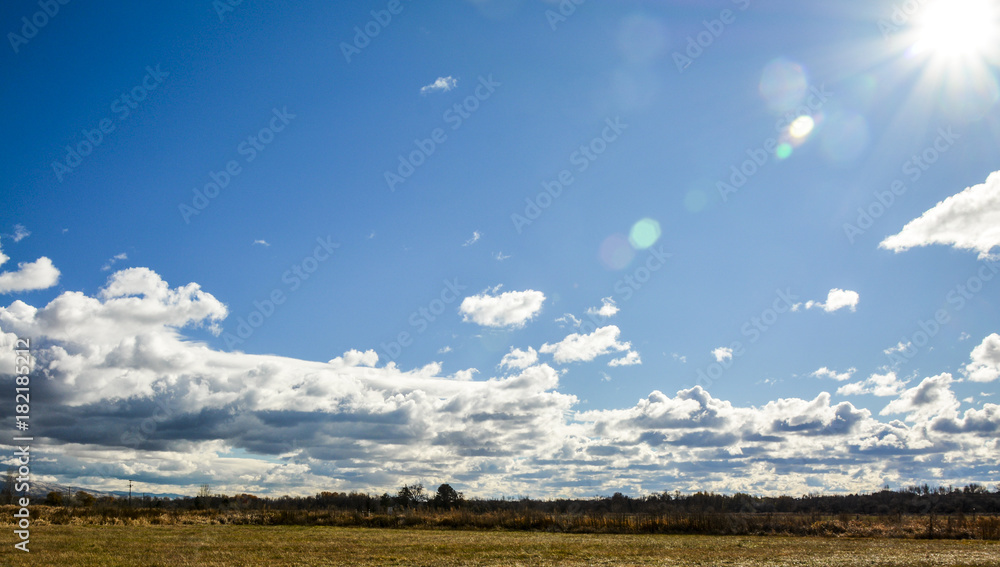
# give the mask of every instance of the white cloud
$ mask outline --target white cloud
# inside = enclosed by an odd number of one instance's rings
[[[14,228],[14,232],[12,238],[15,243],[19,242],[31,234],[24,225],[20,224],[15,224]]]
[[[45,289],[54,286],[58,281],[60,273],[48,257],[42,257],[35,261],[19,263],[17,271],[0,273],[0,294]],[[10,259],[0,250],[0,267]]]
[[[258,240],[254,240],[253,245],[257,245],[265,247],[270,247],[271,245],[266,240],[260,239],[256,239]]]
[[[859,294],[854,291],[835,288],[829,291],[826,302],[822,302],[811,300],[804,303],[798,303],[792,306],[792,311],[797,311],[804,306],[805,309],[812,309],[817,308],[822,309],[826,312],[834,312],[844,308],[849,308],[852,312],[855,311],[859,301]]]
[[[720,347],[713,350],[712,354],[715,358],[717,362],[722,362],[733,358],[733,350],[728,347]]]
[[[540,311],[545,300],[545,296],[541,291],[532,290],[504,292],[493,296],[501,287],[497,286],[478,295],[467,297],[462,301],[459,310],[463,315],[463,320],[488,327],[511,327],[518,328],[522,327]]]
[[[440,77],[430,84],[425,86],[420,89],[421,94],[426,94],[436,92],[446,92],[451,90],[457,86],[457,79],[450,76],[446,77]]]
[[[642,364],[640,356],[636,351],[629,351],[626,356],[609,361],[608,366],[610,367],[627,366],[638,365]]]
[[[971,338],[970,334],[966,332],[962,332],[958,338],[959,341],[963,341],[967,340]]]
[[[473,245],[481,239],[482,234],[478,231],[474,231],[472,237],[466,241],[463,245],[463,247],[467,247]]]
[[[686,363],[688,361],[687,360],[686,356],[680,355],[676,353],[672,353],[672,358],[682,363]]]
[[[582,412],[579,398],[559,391],[564,372],[532,359],[532,349],[511,350],[501,376],[480,376],[471,368],[444,375],[438,362],[404,371],[391,361],[380,367],[375,351],[349,350],[329,363],[275,356],[220,351],[180,333],[185,328],[211,326],[227,315],[225,306],[194,283],[173,288],[152,270],[135,268],[113,274],[96,296],[66,291],[41,308],[17,300],[0,310],[0,375],[13,367],[13,337],[31,336],[39,395],[59,421],[48,426],[39,458],[46,460],[46,474],[67,485],[114,490],[131,477],[146,491],[194,493],[203,481],[224,493],[314,494],[322,490],[384,492],[414,480],[414,470],[425,485],[457,481],[469,496],[520,493],[542,498],[612,492],[626,486],[634,495],[661,490],[665,483],[685,492],[807,493],[818,484],[833,494],[878,489],[887,477],[900,485],[928,482],[947,485],[957,479],[988,477],[996,467],[996,440],[1000,435],[1000,406],[987,403],[959,414],[948,375],[929,378],[888,405],[885,413],[907,413],[907,420],[875,420],[870,411],[821,393],[810,399],[784,398],[742,407],[718,396],[727,391],[721,384],[713,394],[697,386],[668,395],[656,390],[630,406]],[[566,352],[632,351],[619,342],[617,328],[606,327],[603,350],[590,336]],[[567,489],[567,480],[586,478],[592,485]]]
[[[908,342],[904,343],[901,341],[896,345],[883,350],[883,354],[889,355],[895,353],[903,353],[911,350],[913,346],[912,342]]]
[[[561,328],[565,326],[565,325],[569,325],[575,328],[580,327],[582,323],[582,320],[577,318],[572,314],[568,313],[564,313],[562,317],[555,319],[555,322],[559,323]]]
[[[895,372],[889,372],[883,375],[873,374],[865,380],[841,386],[837,391],[837,395],[873,395],[883,397],[895,396],[902,392],[907,383],[899,380]]]
[[[586,314],[593,316],[599,316],[605,318],[609,318],[617,314],[620,310],[612,297],[602,298],[602,306],[599,308],[592,307],[587,309]]]
[[[965,373],[969,380],[976,382],[991,382],[1000,377],[1000,334],[994,333],[985,338],[971,353],[971,363],[966,366]]]
[[[560,342],[553,344],[546,343],[540,348],[539,352],[553,355],[556,362],[561,364],[565,363],[583,361],[591,361],[599,356],[618,351],[629,351],[631,347],[629,342],[621,343],[617,341],[621,331],[617,326],[611,325],[596,329],[593,333],[585,335],[575,333],[567,336]]]
[[[987,257],[992,249],[1000,245],[1000,170],[989,175],[985,183],[970,187],[942,201],[905,226],[900,232],[883,240],[879,247],[897,252],[905,251],[911,248],[936,244],[950,245],[958,249],[974,250],[979,252],[979,258]]]
[[[340,357],[330,360],[329,364],[336,366],[353,367],[374,367],[378,361],[378,355],[375,351],[370,349],[363,352],[353,349],[346,352]]]
[[[504,356],[501,361],[500,366],[509,368],[524,369],[534,365],[538,362],[538,352],[530,346],[526,350],[522,350],[512,347],[509,353]]]
[[[825,367],[823,367],[811,373],[811,376],[819,378],[828,378],[840,381],[848,381],[856,370],[855,368],[851,368],[842,373],[838,373]]]
[[[446,345],[437,351],[438,354],[445,354],[449,353],[453,351],[452,347]]]
[[[504,255],[502,251],[495,254],[494,257],[497,261],[504,261],[512,257],[510,256],[512,255]]]
[[[960,404],[950,386],[954,382],[950,373],[945,373],[932,377],[926,378],[917,386],[902,393],[899,398],[889,403],[879,414],[884,415],[907,413],[906,420],[914,422],[929,420],[932,416],[943,415],[955,415]]]
[[[124,253],[117,254],[107,261],[101,269],[103,271],[109,271],[116,263],[120,261],[127,260],[128,258],[127,254],[123,252]]]

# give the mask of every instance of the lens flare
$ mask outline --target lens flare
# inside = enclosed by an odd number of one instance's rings
[[[997,13],[990,0],[939,0],[931,4],[922,12],[916,32],[917,40],[913,47],[915,53],[953,58],[980,55],[995,47],[997,28]]]
[[[801,65],[785,58],[778,58],[767,64],[763,70],[759,85],[759,91],[761,95],[771,109],[778,112],[788,112],[801,104],[808,91],[808,80],[807,73]]]
[[[635,250],[630,244],[629,239],[625,236],[621,234],[613,234],[604,240],[600,247],[599,253],[599,257],[604,266],[613,270],[620,270],[626,267],[631,262],[635,255]]]
[[[792,155],[793,151],[793,146],[786,142],[781,144],[776,148],[775,153],[776,157],[780,160],[786,159]]]
[[[791,137],[797,139],[803,139],[809,135],[813,130],[815,126],[815,121],[811,116],[805,115],[795,119],[790,126],[788,132]]]
[[[644,218],[633,225],[629,237],[629,241],[633,248],[641,250],[649,248],[658,241],[661,235],[661,228],[659,223],[655,220],[648,218]]]

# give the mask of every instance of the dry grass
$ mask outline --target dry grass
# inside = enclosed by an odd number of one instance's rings
[[[14,551],[11,541],[0,549],[0,565],[111,566],[166,566],[295,565],[407,566],[411,565],[588,566],[668,565],[675,566],[805,566],[828,567],[881,566],[931,567],[994,567],[1000,564],[1000,543],[968,540],[859,539],[847,538],[579,534],[528,532],[341,528],[335,527],[202,525],[148,526],[83,526],[51,525],[32,527],[31,554]]]
[[[1000,539],[1000,516],[867,516],[844,514],[837,516],[824,516],[816,514],[604,514],[600,515],[556,514],[534,511],[493,511],[476,513],[467,509],[447,511],[424,510],[393,514],[371,514],[339,510],[207,510],[169,511],[146,508],[71,508],[36,506],[32,508],[32,525],[111,526],[207,525],[304,526],[532,531],[567,533],[731,535],[755,536],[778,535],[879,538]],[[0,526],[12,525],[14,507],[0,507]]]

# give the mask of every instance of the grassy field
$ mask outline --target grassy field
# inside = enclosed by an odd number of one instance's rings
[[[509,566],[589,565],[612,566],[641,565],[700,566],[814,566],[821,567],[888,566],[925,567],[934,566],[1000,566],[1000,543],[975,540],[927,540],[779,537],[568,534],[526,532],[408,530],[283,526],[49,526],[31,528],[31,554],[14,550],[11,533],[0,552],[0,566],[49,565],[64,567],[87,566],[199,566],[274,565],[431,566],[486,565]]]

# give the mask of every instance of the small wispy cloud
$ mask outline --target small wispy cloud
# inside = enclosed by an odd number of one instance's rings
[[[494,258],[498,261],[503,261],[510,258],[512,256],[508,255],[504,255],[501,250],[501,252],[497,252],[494,256]]]
[[[14,227],[14,232],[12,238],[15,243],[20,241],[27,237],[31,234],[24,225],[20,224],[16,224]]]
[[[612,297],[607,297],[602,299],[602,306],[599,308],[592,307],[587,309],[586,314],[593,316],[599,316],[605,318],[609,318],[617,314],[620,310]]]
[[[688,361],[687,360],[686,356],[680,355],[676,353],[672,353],[672,358],[682,363],[686,363]]]
[[[819,378],[827,378],[839,381],[848,381],[856,371],[856,368],[851,368],[844,372],[840,373],[834,371],[826,367],[822,367],[812,373],[811,376]]]
[[[436,352],[439,354],[446,354],[452,352],[453,348],[449,346],[445,346],[443,347]]]
[[[424,95],[435,92],[446,92],[451,90],[457,86],[457,80],[451,76],[446,77],[440,77],[432,83],[421,88],[420,93]]]
[[[566,313],[561,317],[555,319],[555,322],[560,323],[560,327],[564,327],[565,325],[569,325],[575,328],[580,326],[582,324],[582,320],[577,318],[572,314]]]
[[[471,246],[480,240],[482,236],[481,232],[477,231],[474,231],[472,237],[466,241],[463,245],[465,247]]]
[[[260,239],[258,239],[253,242],[253,245],[258,245],[266,247],[268,247],[271,245],[266,240]]]
[[[804,303],[798,303],[792,306],[792,311],[798,311],[804,306],[805,309],[810,309],[819,308],[826,312],[834,312],[844,308],[849,308],[852,312],[856,311],[857,306],[859,302],[859,295],[856,291],[834,288],[829,291],[827,299],[825,302],[811,300]]]
[[[127,260],[127,254],[123,252],[114,256],[106,262],[104,266],[100,269],[103,271],[109,271],[118,261]]]
[[[731,360],[733,357],[733,350],[728,347],[720,347],[713,350],[712,353],[715,358],[717,362],[722,362],[726,360]]]

